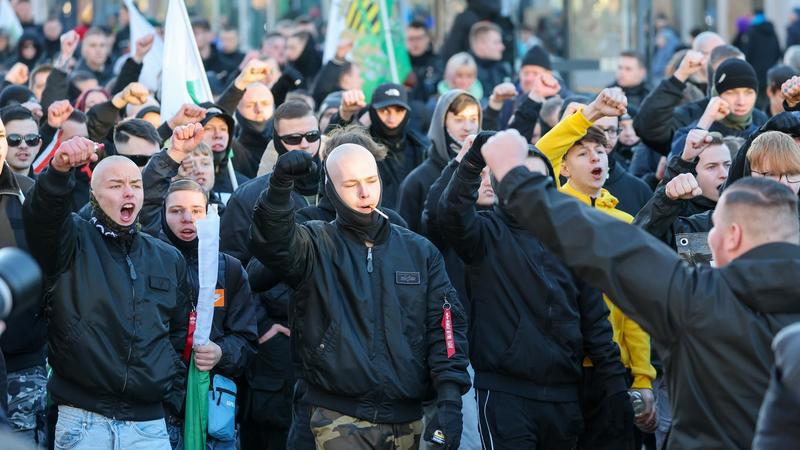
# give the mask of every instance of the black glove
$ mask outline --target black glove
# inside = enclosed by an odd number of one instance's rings
[[[633,432],[634,415],[629,395],[627,391],[622,391],[608,397],[603,401],[606,403],[607,433],[610,436],[618,436]]]
[[[316,170],[316,164],[313,160],[313,157],[304,151],[299,150],[295,151],[289,151],[279,157],[271,177],[271,182],[279,186],[289,186],[293,181],[304,177]]]
[[[471,167],[479,171],[483,169],[486,165],[485,161],[482,155],[481,150],[482,146],[487,142],[490,137],[494,136],[495,132],[493,131],[482,131],[476,136],[472,145],[462,160]]]
[[[433,448],[445,450],[457,450],[460,444],[463,422],[460,402],[450,401],[438,401],[437,408],[437,412],[427,425],[424,435],[424,440],[437,444]],[[444,442],[434,440],[434,434],[438,436],[444,435]],[[442,433],[436,433],[438,431]]]

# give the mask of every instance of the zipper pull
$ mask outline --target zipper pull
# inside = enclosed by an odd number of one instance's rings
[[[126,261],[129,267],[130,275],[130,276],[132,280],[136,280],[137,279],[137,275],[132,261],[129,256],[129,255],[126,254]]]
[[[373,270],[373,261],[372,248],[368,246],[367,265],[367,272],[372,274]]]

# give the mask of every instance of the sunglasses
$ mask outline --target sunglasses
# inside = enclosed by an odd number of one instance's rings
[[[304,134],[299,134],[299,133],[282,136],[278,136],[283,142],[289,145],[300,145],[304,137],[308,143],[313,143],[319,140],[321,135],[320,130],[314,130],[316,131],[311,131]]]
[[[24,135],[19,134],[10,134],[6,137],[9,147],[16,147],[20,146],[23,141],[30,147],[38,145],[41,141],[41,135],[33,133]]]
[[[141,167],[146,166],[149,161],[151,157],[150,155],[139,155],[133,154],[135,155],[122,155],[120,156],[124,156],[129,159],[135,164],[139,167]]]

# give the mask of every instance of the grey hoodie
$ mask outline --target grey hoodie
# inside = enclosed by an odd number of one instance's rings
[[[463,94],[475,98],[466,91],[458,89],[453,89],[442,95],[437,102],[428,132],[428,137],[431,143],[431,146],[428,152],[428,158],[434,160],[440,171],[455,155],[448,152],[445,125],[446,113],[456,98]],[[480,119],[482,122],[482,112],[479,106]],[[476,104],[480,105],[479,100],[475,99]]]

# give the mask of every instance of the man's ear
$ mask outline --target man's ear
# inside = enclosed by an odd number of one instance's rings
[[[566,154],[563,158],[560,170],[560,176],[562,176],[566,178],[570,178],[569,170],[569,166]]]
[[[725,237],[724,245],[727,253],[736,255],[740,253],[744,243],[743,228],[740,224],[733,222],[729,227]]]

